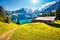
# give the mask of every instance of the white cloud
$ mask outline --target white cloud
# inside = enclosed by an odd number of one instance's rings
[[[54,0],[53,2],[49,2],[41,6],[40,11],[43,9],[45,9],[52,5],[56,3]]]

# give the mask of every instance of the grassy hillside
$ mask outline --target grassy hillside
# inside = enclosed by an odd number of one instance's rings
[[[17,25],[13,23],[10,23],[8,24],[8,23],[0,22],[0,35],[2,35],[5,32],[9,31],[9,30],[12,30],[13,28],[20,27],[14,31],[14,33],[11,35],[11,34],[9,34],[5,37],[5,39],[3,38],[4,40],[10,38],[10,40],[60,40],[60,21],[59,20],[55,21],[55,24],[52,25],[49,25],[44,23],[41,23],[41,22],[36,22],[36,23],[27,23],[27,24],[23,24],[23,25]],[[9,37],[7,38],[7,37]],[[8,36],[9,35],[9,36]]]
[[[55,22],[56,24],[60,24],[60,20],[56,20]]]
[[[58,28],[58,27],[60,24],[60,21],[57,21],[55,22],[56,26],[54,24],[52,25],[48,25],[44,23],[29,23],[21,25],[20,24],[20,28],[15,31],[12,36],[10,40],[60,40],[60,28]],[[57,24],[58,24],[59,24],[58,26]]]
[[[17,27],[17,25],[12,23],[5,23],[0,21],[0,35],[5,32],[10,30],[16,27]]]

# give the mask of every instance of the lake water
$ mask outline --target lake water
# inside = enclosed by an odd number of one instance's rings
[[[27,23],[31,23],[32,21],[32,19],[28,19],[24,20],[20,20],[19,23],[22,24]]]
[[[32,19],[26,19],[22,20],[19,20],[19,24],[30,23],[32,22]],[[17,23],[18,21],[18,19],[14,19],[16,20],[12,20],[12,22]]]

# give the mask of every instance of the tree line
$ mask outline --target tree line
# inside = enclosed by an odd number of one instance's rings
[[[52,16],[56,16],[56,20],[60,20],[60,6],[59,6],[56,8],[57,9],[49,12],[48,11],[44,13],[40,16],[45,17],[48,16],[46,17]]]

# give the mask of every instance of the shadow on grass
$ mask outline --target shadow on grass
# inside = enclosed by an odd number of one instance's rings
[[[58,28],[60,28],[60,24],[54,24],[56,23],[52,24],[48,24],[48,25]]]

